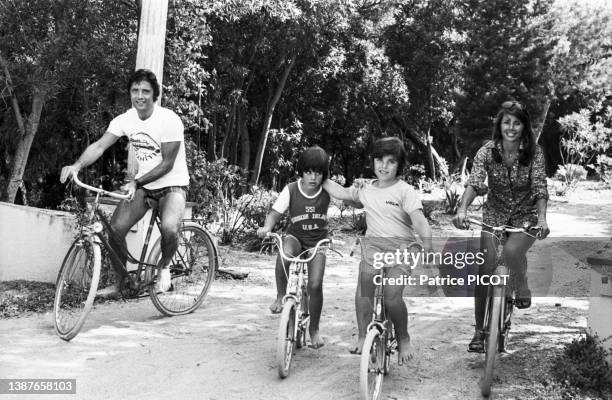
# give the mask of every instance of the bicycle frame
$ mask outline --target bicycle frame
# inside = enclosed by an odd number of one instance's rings
[[[77,185],[96,193],[94,200],[91,204],[92,208],[89,218],[89,223],[84,229],[84,235],[95,234],[95,242],[103,246],[108,251],[109,257],[114,269],[123,279],[127,278],[129,280],[131,287],[139,290],[151,282],[147,282],[139,286],[144,268],[149,267],[158,268],[157,265],[149,264],[144,261],[146,257],[154,224],[160,227],[159,214],[157,207],[152,207],[152,213],[141,253],[140,259],[136,259],[129,251],[122,240],[118,238],[110,223],[99,208],[100,199],[101,195],[108,195],[115,198],[122,199],[127,199],[129,196],[103,190],[90,186],[81,182],[75,173],[72,178]],[[134,273],[135,277],[130,276],[130,271],[128,271],[122,259],[126,260],[131,263],[139,265]],[[94,222],[95,216],[100,219],[101,224]],[[104,236],[103,231],[107,232],[109,240]]]
[[[389,321],[388,321],[386,308],[384,300],[384,284],[386,276],[386,268],[381,268],[378,273],[381,277],[381,285],[377,285],[375,292],[373,306],[373,314],[371,322],[367,325],[366,332],[376,327],[382,334],[388,330]]]
[[[141,253],[140,259],[136,259],[128,250],[122,240],[120,240],[112,228],[109,222],[98,207],[98,203],[96,200],[95,211],[110,239],[106,238],[102,231],[95,232],[97,239],[107,250],[115,271],[121,274],[122,278],[128,278],[132,287],[137,287],[141,280],[142,273],[146,267],[151,267],[158,268],[158,266],[146,263],[145,261],[154,224],[159,226],[160,222],[158,217],[159,215],[157,208],[152,208],[152,214],[147,231]],[[138,265],[133,278],[130,274],[122,260],[126,260],[131,263]]]

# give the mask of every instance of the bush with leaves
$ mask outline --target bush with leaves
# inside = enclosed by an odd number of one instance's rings
[[[186,141],[187,162],[190,175],[190,184],[188,196],[188,200],[196,203],[193,212],[194,217],[200,217],[210,222],[215,221],[222,221],[227,219],[227,214],[230,210],[233,199],[239,196],[247,187],[246,179],[241,170],[238,166],[229,164],[226,159],[219,159],[215,161],[208,161],[206,153],[198,148],[192,141]]]
[[[603,344],[606,340],[600,340],[597,335],[586,333],[585,335],[574,340],[565,346],[563,352],[556,357],[552,364],[552,374],[556,380],[566,385],[575,387],[585,390],[590,390],[601,393],[612,388],[612,370],[606,358],[611,354],[612,350],[606,350]]]
[[[596,163],[596,171],[601,180],[609,187],[612,188],[612,158],[602,154],[597,156]]]
[[[612,130],[610,126],[612,121],[612,107],[608,106],[599,113],[595,112],[602,109],[601,104],[596,107],[581,110],[560,118],[558,122],[564,135],[561,140],[561,147],[562,163],[557,174],[566,186],[566,191],[573,190],[578,182],[586,177],[586,170],[582,167],[590,165],[597,156],[605,154],[612,144]]]
[[[580,165],[567,163],[569,164],[561,165],[560,166],[555,174],[555,178],[561,183],[555,190],[556,194],[563,196],[564,195],[576,188],[579,182],[585,180],[587,176],[587,170]]]

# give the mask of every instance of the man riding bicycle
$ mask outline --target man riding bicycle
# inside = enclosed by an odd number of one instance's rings
[[[132,108],[112,120],[103,136],[88,147],[74,164],[62,168],[60,180],[63,183],[75,173],[95,162],[102,154],[122,136],[126,136],[134,150],[139,170],[135,177],[120,188],[131,195],[130,200],[122,200],[116,208],[111,219],[111,226],[120,238],[124,240],[128,230],[144,216],[148,209],[147,198],[158,201],[161,224],[160,228],[162,255],[160,263],[161,267],[158,283],[158,290],[167,291],[171,285],[171,279],[169,267],[170,261],[178,246],[178,233],[184,213],[189,176],[186,161],[184,141],[184,128],[180,117],[171,110],[155,105],[160,93],[160,86],[154,74],[150,70],[140,69],[131,74],[127,86],[131,100]],[[111,295],[117,293],[120,282],[116,282],[114,286],[101,291],[100,295]]]

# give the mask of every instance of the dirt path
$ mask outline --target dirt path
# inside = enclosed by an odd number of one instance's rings
[[[356,337],[353,298],[356,279],[356,258],[329,259],[325,280],[325,303],[321,326],[326,345],[319,350],[302,349],[297,352],[290,376],[284,380],[277,379],[274,357],[278,316],[269,314],[268,307],[274,293],[272,256],[232,252],[225,255],[225,263],[250,273],[246,281],[216,281],[204,305],[192,315],[173,318],[161,318],[148,299],[96,306],[81,333],[69,344],[55,337],[50,313],[0,321],[2,348],[0,355],[0,378],[77,378],[77,396],[48,396],[44,398],[113,399],[163,398],[168,399],[354,399],[358,397],[358,358],[348,352]],[[407,298],[410,320],[410,330],[417,352],[416,360],[401,368],[394,362],[384,385],[384,399],[478,399],[483,356],[467,353],[465,349],[473,331],[472,300],[465,298]],[[559,288],[576,287],[576,297],[551,297],[534,299],[534,307],[517,314],[513,321],[512,352],[501,359],[494,384],[495,399],[536,399],[539,392],[545,391],[539,372],[543,371],[552,351],[573,338],[585,327],[588,304],[585,287],[578,287],[588,274],[588,270],[576,267],[579,258],[591,250],[589,245],[572,242],[564,247],[577,258],[566,257],[556,266],[555,283]],[[596,232],[600,235],[611,235],[612,206],[594,205],[592,210],[584,211],[588,204],[552,204],[550,208],[551,226],[558,232],[577,236]],[[568,222],[575,217],[583,226]],[[565,241],[562,236],[550,240]],[[596,220],[585,216],[597,215]],[[11,396],[0,395],[0,400]]]

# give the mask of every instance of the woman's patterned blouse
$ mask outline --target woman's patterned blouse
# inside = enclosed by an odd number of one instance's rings
[[[500,154],[504,154],[500,142],[496,145],[493,141],[489,141],[479,149],[475,157],[471,174],[465,186],[472,186],[478,195],[487,195],[487,200],[484,206],[483,221],[490,225],[497,226],[506,224],[518,227],[522,226],[524,222],[537,223],[537,217],[536,200],[541,199],[548,199],[548,195],[543,151],[540,146],[536,146],[535,153],[531,165],[526,166],[519,163],[518,158],[514,161],[511,167],[507,167],[503,161],[497,163],[493,157],[492,150],[496,146]],[[488,177],[488,187],[485,181]]]

